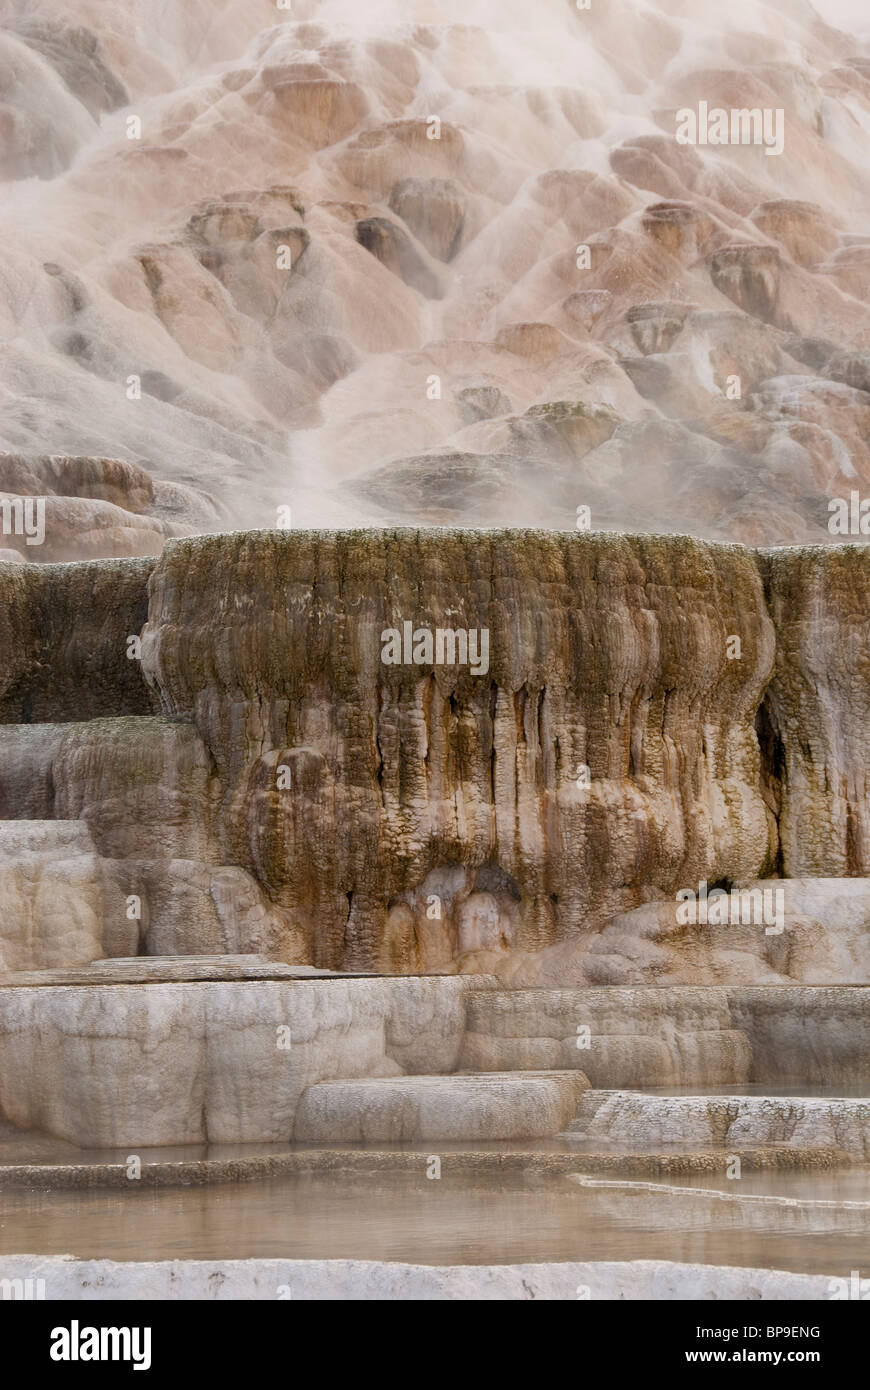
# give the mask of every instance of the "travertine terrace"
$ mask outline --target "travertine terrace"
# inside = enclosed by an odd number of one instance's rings
[[[0,1219],[0,1296],[69,1299],[456,1299],[860,1299],[870,1219],[870,639],[870,485],[870,40],[848,0],[463,0],[166,0],[7,0],[0,8]]]
[[[697,884],[860,876],[869,870],[863,768],[870,662],[850,655],[868,648],[870,564],[861,546],[763,553],[680,538],[565,535],[531,532],[247,533],[170,542],[161,559],[2,568],[3,654],[0,796],[4,874],[13,908],[2,937],[6,969],[78,964],[107,955],[187,955],[260,951],[291,964],[392,973],[501,967],[512,952],[528,957],[571,942],[557,969],[578,968],[577,951],[591,950],[589,983],[608,983],[604,958],[624,955],[626,937],[674,936],[674,894]],[[488,630],[487,670],[433,663],[384,664],[382,634],[409,621],[415,628]],[[788,912],[822,922],[808,968],[763,932],[731,933],[730,944],[786,978],[818,982],[836,883],[810,901],[791,888]],[[60,859],[69,864],[75,913],[28,917]],[[860,936],[842,978],[866,979]],[[711,934],[684,930],[683,945],[703,950]],[[855,911],[869,910],[859,882],[850,888]],[[131,894],[143,901],[138,919],[124,910]],[[696,983],[719,978],[696,963]]]

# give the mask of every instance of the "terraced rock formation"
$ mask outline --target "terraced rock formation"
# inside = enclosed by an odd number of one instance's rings
[[[268,1252],[300,1174],[400,1173],[434,1192],[476,1174],[489,1183],[490,1231],[512,1228],[503,1175],[553,1184],[557,1230],[583,1234],[558,1265],[482,1252],[472,1275],[448,1245],[377,1260],[80,1261],[45,1258],[69,1213],[47,1199],[39,1254],[0,1259],[0,1279],[47,1276],[55,1296],[269,1295],[286,1280],[297,1297],[577,1297],[831,1297],[831,1273],[854,1271],[868,1232],[870,913],[870,550],[870,357],[866,132],[870,124],[870,46],[833,0],[621,4],[318,0],[168,1],[155,24],[151,0],[13,0],[0,26],[0,1187],[131,1187],[119,1156],[144,1152],[144,1186],[271,1178],[290,1183],[263,1212]],[[721,105],[765,138],[685,144],[678,130],[701,107]],[[611,1261],[586,1245],[607,1229],[618,1252],[632,1230],[651,1258]],[[170,1251],[190,1234],[180,1203]],[[12,1233],[35,1230],[13,1202]]]
[[[280,968],[228,958],[198,978],[192,962],[179,962],[172,980],[162,979],[163,962],[127,963],[119,984],[100,967],[7,978],[0,986],[0,1114],[20,1131],[46,1133],[88,1149],[214,1143],[467,1141],[524,1140],[564,1134],[634,1149],[749,1150],[787,1143],[862,1158],[870,1139],[870,1112],[866,1100],[762,1099],[742,1092],[867,1086],[868,987],[703,988],[501,991],[491,977],[306,980]],[[645,1096],[638,1088],[699,1088],[700,1098],[684,1100]]]
[[[748,983],[866,980],[866,802],[862,771],[870,687],[870,565],[861,546],[760,553],[678,538],[511,532],[240,533],[171,541],[161,559],[1,567],[0,806],[7,915],[0,953],[7,970],[83,963],[104,955],[254,953],[330,969],[408,973],[437,970],[494,971],[511,984]],[[675,898],[702,883],[747,892],[742,919],[719,926],[679,922]],[[390,631],[486,635],[486,664],[445,648],[385,661]],[[69,865],[69,929],[47,924],[52,892],[39,867],[61,852]],[[783,891],[782,918],[751,919],[751,897]]]

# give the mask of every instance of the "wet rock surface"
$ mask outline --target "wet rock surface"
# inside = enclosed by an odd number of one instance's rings
[[[618,883],[675,888],[689,864],[716,865],[715,876],[751,872],[768,854],[768,823],[761,796],[753,714],[773,658],[773,637],[750,556],[681,542],[511,534],[399,533],[209,539],[173,549],[153,576],[148,624],[143,631],[143,669],[166,712],[195,723],[213,757],[222,786],[223,845],[297,921],[311,920],[313,963],[342,968],[432,969],[507,938],[518,947],[540,946],[602,920],[632,895]],[[468,665],[389,665],[382,662],[383,632],[409,621],[416,628],[488,630],[488,669],[473,676]],[[724,644],[728,633],[743,633],[746,660],[728,662]],[[288,769],[289,794],[279,789],[280,767]],[[585,766],[592,777],[587,790],[577,784]],[[353,832],[335,841],[338,824]]]
[[[863,745],[869,686],[862,659],[868,567],[859,546],[758,552],[670,538],[519,532],[249,533],[173,541],[162,558],[54,566],[2,566],[5,643],[0,814],[8,820],[83,821],[112,883],[111,931],[121,931],[132,898],[140,949],[155,955],[252,951],[319,968],[407,973],[438,970],[493,971],[510,984],[835,982],[868,978],[860,878],[865,871]],[[681,923],[678,896],[701,884],[737,902],[737,921]]]

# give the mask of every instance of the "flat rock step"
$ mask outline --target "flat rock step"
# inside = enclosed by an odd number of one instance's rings
[[[360,978],[305,965],[291,965],[254,954],[234,955],[162,956],[115,957],[92,961],[86,965],[35,971],[19,971],[0,976],[3,985],[37,986],[62,985],[138,984],[176,982],[294,979],[335,979]]]
[[[765,1095],[661,1096],[620,1091],[587,1091],[580,1099],[576,1117],[566,1129],[564,1136],[586,1144],[606,1142],[630,1149],[660,1145],[688,1148],[725,1148],[736,1151],[749,1146],[786,1145],[797,1148],[831,1145],[860,1160],[870,1160],[870,1098]]]
[[[575,1068],[585,1073],[593,1087],[615,1087],[682,1085],[740,1085],[746,1082],[751,1068],[751,1046],[745,1032],[726,1028],[703,1030],[672,1030],[667,1034],[627,1032],[587,1036],[578,1047],[578,1033],[560,1039],[549,1037],[505,1037],[468,1031],[464,1037],[461,1063],[464,1068],[483,1068],[513,1072]]]
[[[664,989],[632,988],[490,991],[469,997],[461,1066],[467,1069],[517,1071],[577,1068],[585,1073],[593,1087],[624,1087],[690,1084],[733,1085],[745,1084],[751,1069],[751,1046],[745,1031],[733,1028],[727,990],[679,987]]]
[[[870,988],[862,984],[837,985],[594,987],[579,989],[479,990],[468,998],[466,1031],[460,1065],[473,1070],[512,1070],[581,1067],[594,1087],[618,1088],[743,1086],[750,1080],[776,1088],[785,1085],[866,1086],[870,1095]]]
[[[487,1186],[559,1176],[600,1174],[624,1177],[703,1175],[711,1180],[727,1178],[730,1156],[719,1150],[619,1154],[583,1151],[582,1156],[556,1139],[551,1146],[539,1140],[512,1146],[481,1142],[477,1147],[460,1144],[445,1147],[440,1154],[443,1175],[478,1181]],[[391,1182],[397,1174],[418,1176],[425,1171],[429,1154],[418,1146],[283,1145],[276,1151],[246,1153],[244,1157],[158,1158],[143,1157],[140,1186],[167,1187],[250,1181],[324,1173],[365,1175],[369,1180]],[[60,1163],[46,1158],[51,1139],[25,1135],[20,1141],[0,1142],[0,1191],[105,1188],[129,1190],[128,1165],[114,1153],[111,1159],[99,1160],[74,1154]],[[772,1147],[739,1150],[743,1172],[828,1173],[850,1166],[849,1156],[836,1149]]]
[[[565,1127],[576,1113],[578,1101],[589,1082],[583,1074],[576,1071],[521,1073],[461,1073],[443,1076],[409,1076],[321,1082],[305,1090],[296,1112],[294,1138],[299,1141],[324,1142],[475,1140],[509,1140],[550,1137]]]

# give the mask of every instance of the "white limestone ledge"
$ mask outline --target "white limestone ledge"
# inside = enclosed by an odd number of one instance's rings
[[[298,1100],[308,1086],[328,1079],[452,1073],[457,1067],[465,1023],[465,993],[492,983],[485,977],[393,977],[389,978],[273,979],[70,985],[0,986],[0,1116],[19,1128],[39,1130],[85,1147],[148,1146],[199,1143],[283,1142],[291,1139]]]
[[[570,1300],[709,1300],[818,1301],[832,1299],[837,1281],[825,1275],[807,1275],[775,1270],[646,1261],[454,1266],[435,1266],[348,1260],[259,1260],[120,1262],[22,1254],[0,1257],[0,1279],[44,1280],[45,1300],[177,1301],[190,1299],[216,1301],[251,1300],[431,1301]]]
[[[418,1140],[505,1140],[538,1138],[554,1135],[574,1118],[579,1100],[588,1083],[581,1071],[509,1072],[467,1075],[425,1076],[321,1082],[307,1089],[296,1112],[295,1139],[316,1142],[398,1142]]]
[[[581,1098],[576,1118],[566,1132],[580,1141],[684,1147],[689,1148],[730,1147],[734,1149],[759,1146],[786,1145],[793,1149],[823,1146],[838,1148],[862,1162],[870,1161],[870,1100],[858,1098],[744,1095],[686,1096],[659,1096],[620,1090],[587,1091]]]

